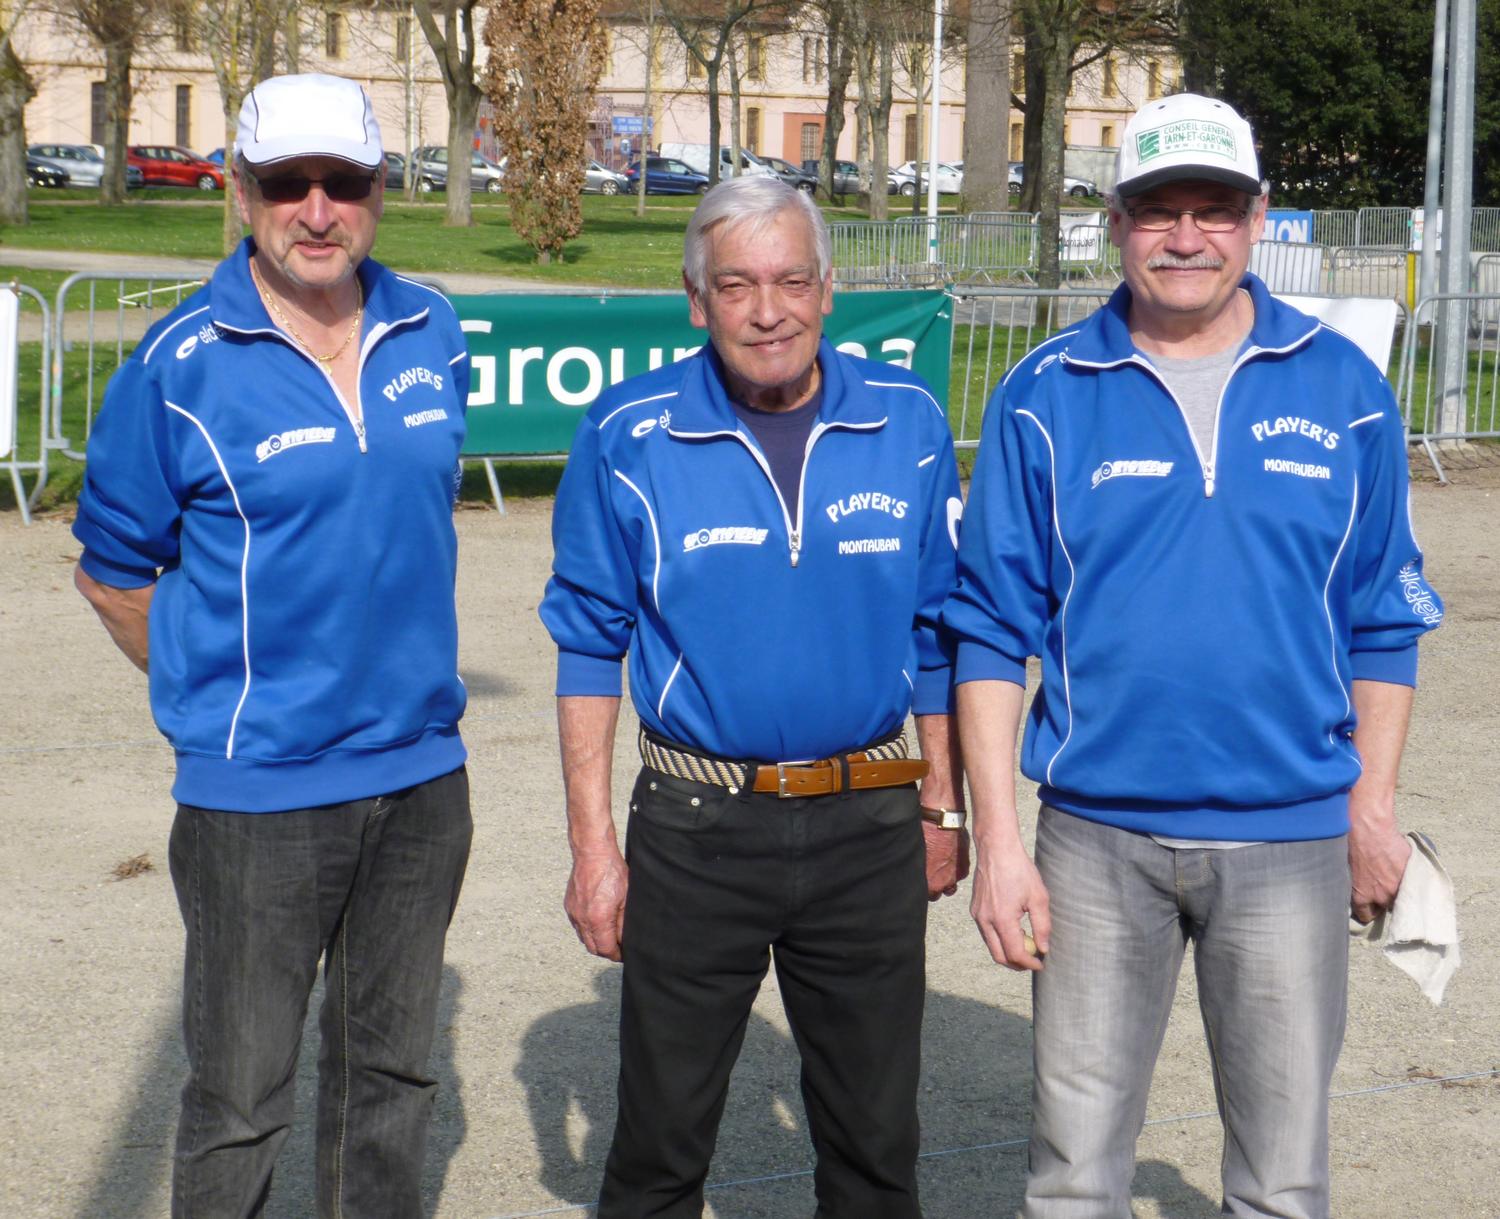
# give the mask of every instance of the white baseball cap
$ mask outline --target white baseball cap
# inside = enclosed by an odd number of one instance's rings
[[[380,131],[368,95],[356,81],[324,74],[305,74],[274,77],[257,84],[244,99],[237,124],[236,151],[251,165],[262,166],[297,157],[330,156],[372,169],[382,164],[383,152]]]
[[[1126,124],[1117,160],[1116,194],[1127,198],[1167,183],[1186,180],[1222,183],[1258,196],[1261,191],[1261,178],[1250,125],[1235,110],[1223,101],[1185,92],[1146,104]]]

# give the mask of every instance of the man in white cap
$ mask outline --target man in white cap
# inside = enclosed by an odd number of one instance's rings
[[[251,233],[199,291],[150,330],[112,382],[93,432],[74,534],[84,547],[75,580],[123,652],[149,676],[153,715],[178,758],[170,862],[185,927],[184,1026],[189,1068],[176,1147],[172,1214],[179,1219],[259,1215],[292,1117],[295,1068],[306,1008],[321,958],[325,976],[317,1113],[317,1214],[351,1219],[421,1215],[420,1174],[435,1084],[428,1073],[446,934],[466,865],[472,828],[459,720],[466,701],[456,659],[454,499],[469,376],[463,335],[447,300],[368,259],[382,207],[383,150],[368,98],[355,81],[304,74],[265,80],[245,100],[236,137],[235,188]]]
[[[971,786],[976,860],[972,913],[996,962],[1033,972],[1035,1082],[1025,1210],[1028,1219],[1128,1217],[1134,1150],[1186,943],[1190,939],[1225,1140],[1221,1171],[1225,1214],[1310,1219],[1329,1215],[1327,1095],[1345,1024],[1348,913],[1366,920],[1393,901],[1410,850],[1394,818],[1395,780],[1412,701],[1418,638],[1442,618],[1409,526],[1403,422],[1387,380],[1353,343],[1272,297],[1246,266],[1264,221],[1265,196],[1249,125],[1225,103],[1182,94],[1146,106],[1127,123],[1108,220],[1125,281],[1102,310],[1037,347],[997,387],[986,416],[960,547],[960,584],[942,616],[957,642],[958,713]],[[1034,864],[1018,832],[1013,764],[1029,656],[1042,661],[1020,765],[1041,787]]]

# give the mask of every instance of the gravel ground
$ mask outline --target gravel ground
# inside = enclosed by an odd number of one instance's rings
[[[143,679],[117,655],[70,583],[76,548],[61,518],[22,528],[13,511],[0,520],[0,808],[5,834],[0,866],[0,1062],[10,1085],[0,1093],[0,1214],[35,1219],[139,1219],[166,1214],[171,1140],[183,1064],[176,1021],[182,933],[166,867],[172,759],[149,723]],[[614,1018],[619,972],[582,952],[560,909],[567,867],[551,703],[552,651],[534,611],[549,566],[548,502],[512,502],[509,513],[462,511],[460,601],[477,832],[472,865],[450,941],[436,1069],[442,1081],[429,1159],[429,1206],[439,1219],[582,1213],[595,1195],[613,1113]],[[1420,481],[1413,506],[1434,582],[1448,600],[1449,622],[1424,645],[1423,676],[1399,801],[1405,822],[1434,836],[1459,886],[1466,961],[1442,1009],[1432,1009],[1408,980],[1367,949],[1353,955],[1349,1033],[1333,1087],[1335,1213],[1373,1219],[1500,1216],[1500,1090],[1495,952],[1500,919],[1494,830],[1500,674],[1500,470],[1462,471],[1448,488]],[[932,1219],[1012,1214],[1020,1196],[1029,1094],[1029,999],[1026,981],[990,964],[960,898],[934,907],[930,933],[930,994],[925,1046],[923,1194]],[[717,1219],[793,1219],[814,1209],[794,1056],[772,981],[754,1015],[723,1127],[709,1198]],[[1188,970],[1155,1081],[1135,1186],[1139,1219],[1215,1215],[1220,1135]],[[278,1219],[310,1215],[311,1142],[304,1123],[287,1143],[266,1215]],[[312,1052],[299,1073],[299,1113],[310,1111]],[[621,801],[632,767],[624,747],[616,769]]]

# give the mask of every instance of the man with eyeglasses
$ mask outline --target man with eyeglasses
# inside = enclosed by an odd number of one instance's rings
[[[1348,914],[1367,920],[1393,902],[1410,848],[1395,823],[1395,779],[1414,691],[1417,639],[1442,618],[1408,520],[1403,423],[1385,376],[1350,341],[1273,297],[1246,266],[1264,222],[1265,196],[1249,125],[1224,102],[1185,94],[1148,104],[1126,124],[1108,220],[1125,281],[1101,310],[1043,343],[1008,375],[989,403],[960,545],[960,585],[942,615],[957,644],[958,714],[970,782],[977,852],[972,913],[996,962],[1033,973],[1035,1082],[1025,1209],[1028,1219],[1128,1217],[1134,1150],[1186,943],[1190,939],[1225,1140],[1221,1170],[1225,1214],[1310,1219],[1329,1215],[1328,1089],[1345,1027]],[[1020,767],[1041,786],[1034,864],[1018,830],[1013,764],[1029,656],[1041,658],[1041,684],[1030,711]]]
[[[173,1171],[172,1213],[177,1219],[259,1215],[291,1120],[299,1041],[320,958],[325,976],[317,1112],[316,1213],[348,1219],[421,1216],[420,1173],[436,1081],[429,1074],[445,938],[464,875],[472,830],[460,720],[466,697],[457,673],[454,502],[469,377],[464,337],[447,300],[368,259],[381,213],[383,151],[368,97],[356,82],[315,74],[265,80],[246,96],[238,126],[234,188],[251,233],[202,288],[151,329],[111,383],[93,431],[74,533],[84,547],[75,580],[126,657],[149,674],[152,713],[177,755],[170,865],[187,934],[183,1009],[188,1065]]]

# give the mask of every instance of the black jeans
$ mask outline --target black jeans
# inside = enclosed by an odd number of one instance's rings
[[[292,1121],[294,1078],[304,1017],[321,956],[325,974],[317,1114],[317,1214],[325,1219],[404,1219],[421,1215],[419,1181],[435,1084],[425,1070],[434,1034],[445,937],[465,872],[472,830],[466,773],[463,768],[405,791],[344,804],[269,814],[245,814],[179,806],[170,841],[171,869],[186,930],[184,1029],[189,1066],[175,1153],[172,1210],[173,1219],[241,1219],[261,1213],[275,1161]]]
[[[699,784],[644,769],[634,788],[627,835],[629,886],[625,913],[619,1111],[598,1211],[599,1219],[698,1216],[732,1066],[740,1050],[752,1003],[772,958],[802,1065],[802,1093],[817,1160],[818,1219],[913,1219],[919,1215],[915,1175],[918,1134],[916,1104],[925,980],[924,941],[927,909],[923,843],[913,786],[790,800]]]

